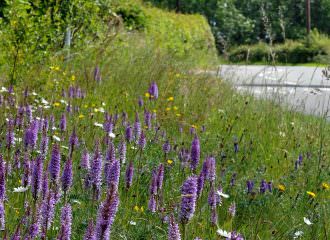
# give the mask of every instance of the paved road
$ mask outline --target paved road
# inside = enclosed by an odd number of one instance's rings
[[[223,65],[219,69],[218,74],[223,78],[233,83],[239,91],[248,91],[258,97],[265,98],[269,98],[290,106],[295,110],[304,112],[310,114],[318,115],[323,114],[328,111],[330,112],[330,81],[325,78],[322,73],[323,68],[311,67],[289,66],[279,66],[275,67],[269,66],[249,66]]]

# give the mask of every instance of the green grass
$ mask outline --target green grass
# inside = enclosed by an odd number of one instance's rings
[[[190,132],[193,125],[201,143],[201,158],[196,174],[201,171],[202,163],[206,157],[213,155],[216,159],[216,179],[213,184],[217,187],[221,185],[225,193],[230,194],[228,199],[222,198],[222,206],[217,206],[218,222],[216,226],[210,223],[211,210],[207,202],[211,184],[207,181],[201,196],[197,201],[195,214],[186,227],[186,240],[198,237],[205,239],[224,239],[216,234],[218,228],[241,233],[245,239],[292,239],[296,231],[303,231],[302,239],[328,239],[330,226],[328,219],[330,214],[329,190],[321,186],[329,183],[330,124],[325,119],[298,113],[274,100],[259,100],[250,95],[236,92],[228,83],[208,75],[196,75],[189,73],[196,65],[195,55],[179,58],[171,52],[147,41],[144,34],[123,32],[106,45],[98,42],[72,52],[72,58],[66,59],[64,52],[53,55],[49,64],[35,66],[21,83],[14,87],[15,94],[2,93],[7,101],[13,95],[16,99],[14,106],[4,105],[0,106],[0,117],[2,145],[0,150],[5,160],[13,165],[12,173],[6,177],[7,199],[4,203],[5,209],[7,236],[12,235],[18,227],[23,235],[27,232],[33,214],[27,215],[25,224],[17,224],[25,215],[26,210],[35,211],[30,189],[23,193],[14,193],[13,188],[21,185],[23,169],[15,167],[13,158],[15,150],[20,149],[22,153],[20,159],[23,164],[23,142],[17,142],[16,146],[8,151],[5,144],[7,123],[5,119],[16,116],[17,106],[26,103],[36,106],[33,116],[49,117],[54,114],[57,127],[62,113],[67,115],[67,129],[62,133],[58,130],[48,131],[48,136],[58,135],[64,139],[60,142],[62,155],[61,170],[68,157],[68,139],[73,129],[77,131],[80,143],[73,153],[73,184],[65,200],[62,196],[56,206],[54,221],[47,234],[49,239],[54,239],[60,232],[60,211],[66,200],[73,208],[72,239],[82,239],[89,221],[96,221],[98,208],[106,195],[107,187],[102,185],[100,200],[92,200],[92,189],[84,187],[83,182],[86,172],[78,167],[83,150],[87,148],[93,158],[96,140],[102,141],[106,133],[94,123],[103,123],[104,115],[101,108],[114,116],[125,111],[128,115],[128,120],[132,125],[137,111],[147,139],[146,148],[140,154],[135,143],[127,143],[127,163],[121,165],[119,189],[120,205],[111,232],[111,239],[167,239],[168,225],[164,219],[172,213],[179,222],[181,196],[180,187],[187,177],[194,175],[189,167],[182,168],[178,155],[181,147],[189,149],[194,136]],[[152,172],[162,162],[165,166],[165,176],[161,202],[157,213],[152,213],[148,210],[149,190]],[[62,96],[62,89],[67,91],[70,86],[79,86],[86,94],[84,100]],[[132,188],[125,190],[125,172],[129,161],[134,163],[135,171]],[[159,85],[159,99],[151,102],[145,95],[152,80]],[[125,130],[120,116],[114,129],[115,136],[113,143],[117,146],[124,136]],[[273,182],[273,192],[259,193],[259,185],[262,179]],[[156,113],[156,118],[152,120],[152,128],[148,129],[144,124],[144,110]],[[93,78],[94,66],[100,66],[103,81],[98,85]],[[253,194],[246,194],[246,180],[254,180],[255,186]],[[50,109],[36,110],[42,97],[49,102]],[[162,146],[167,139],[173,147],[168,156],[163,153]],[[28,85],[30,93],[34,90],[39,96],[30,95],[24,100],[22,92]],[[228,212],[228,207],[234,201],[236,205],[236,216],[232,217]],[[295,162],[301,153],[304,163],[295,171]],[[38,154],[37,149],[28,151],[28,156],[32,161]],[[50,149],[45,156],[44,171],[51,158]],[[23,131],[15,129],[15,138],[24,138]],[[62,99],[71,104],[73,111],[69,113]],[[106,143],[99,146],[105,157],[107,149]],[[137,103],[140,96],[144,99],[144,107],[139,107]],[[303,217],[311,219],[312,225],[304,224]],[[234,172],[236,176],[235,184],[231,186],[230,182]],[[308,196],[307,191],[316,193],[316,198]],[[238,144],[239,150],[234,152],[234,143]],[[279,190],[280,183],[286,187],[284,191]],[[24,205],[24,199],[28,201],[29,208]],[[36,207],[42,202],[39,197]],[[159,131],[155,133],[155,127],[159,127]],[[29,124],[25,121],[24,128]],[[182,126],[183,132],[178,131]]]

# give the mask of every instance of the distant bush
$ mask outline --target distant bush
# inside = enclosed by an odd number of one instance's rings
[[[330,55],[330,40],[327,35],[320,34],[316,31],[313,31],[307,38],[301,41],[296,41],[288,40],[282,44],[276,44],[272,46],[268,45],[265,43],[260,43],[253,45],[243,45],[233,48],[229,51],[228,56],[229,61],[234,62],[249,62],[253,63],[258,62],[265,62],[294,63],[292,64],[301,63],[316,62],[325,63],[329,63]]]

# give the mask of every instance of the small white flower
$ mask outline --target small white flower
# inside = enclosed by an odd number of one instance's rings
[[[8,118],[4,119],[7,121],[5,122],[9,122],[9,119]]]
[[[229,198],[229,195],[219,191],[218,189],[217,193],[218,195],[225,198]]]
[[[285,132],[280,131],[279,134],[280,136],[284,138],[285,136],[286,138],[286,136]]]
[[[94,125],[95,126],[102,128],[103,128],[103,124],[95,122]]]
[[[33,96],[37,96],[38,95],[34,90],[32,93]]]
[[[52,128],[52,130],[56,130],[57,129],[54,125]]]
[[[62,145],[61,147],[65,149],[70,149],[66,146]]]
[[[65,100],[61,99],[60,102],[63,104],[68,105],[68,104]]]
[[[226,231],[219,228],[217,231],[217,234],[224,237],[229,238],[231,238],[231,233]]]
[[[28,187],[24,187],[20,186],[18,187],[13,189],[13,192],[16,193],[24,192],[28,190]]]
[[[111,138],[115,138],[115,134],[111,132],[109,134],[110,139]]]
[[[303,219],[306,224],[308,225],[312,225],[313,224],[308,218],[304,217]]]
[[[72,201],[72,202],[77,204],[80,205],[81,205],[81,202],[75,199],[73,200]]]
[[[97,110],[100,112],[104,113],[105,111],[103,107],[101,107]]]
[[[136,224],[136,222],[134,221],[129,221],[129,224],[135,226]]]
[[[40,117],[36,117],[36,120],[40,121],[42,119]]]
[[[46,105],[42,108],[47,109],[51,108],[50,107],[49,105]]]
[[[136,150],[137,148],[138,147],[132,146],[131,145],[131,149]]]
[[[102,104],[102,106],[105,106],[106,105],[103,101]]]
[[[41,102],[42,104],[47,105],[50,103],[43,98],[41,100]]]
[[[56,141],[60,142],[61,140],[58,136],[54,135],[53,134],[53,139]]]
[[[294,233],[294,237],[292,238],[296,239],[303,235],[303,232],[302,231],[298,231]]]
[[[1,87],[0,93],[1,92],[8,92],[8,91],[5,87]]]

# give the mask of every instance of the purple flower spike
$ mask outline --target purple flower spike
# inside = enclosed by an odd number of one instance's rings
[[[181,204],[180,219],[182,223],[183,224],[187,224],[189,220],[193,217],[195,210],[197,194],[197,179],[194,175],[193,177],[189,177],[183,184],[181,190],[181,196],[182,196],[181,200]]]
[[[69,139],[69,141],[71,148],[76,147],[80,144],[79,143],[78,136],[77,136],[75,128],[74,128],[71,135]]]
[[[163,144],[163,151],[166,155],[167,154],[170,152],[171,148],[171,146],[168,140]]]
[[[156,83],[157,82],[152,82],[150,86],[148,91],[150,95],[150,99],[154,99],[154,100],[158,99],[159,94],[158,87]]]
[[[14,122],[12,118],[9,118],[7,125],[7,129],[6,140],[7,143],[6,146],[9,150],[10,149],[15,145],[15,141],[14,126]]]
[[[160,164],[158,168],[157,179],[157,189],[160,191],[162,189],[164,176],[164,165],[162,164]]]
[[[60,123],[59,127],[62,132],[64,132],[65,131],[67,126],[67,122],[65,114],[62,114],[61,116]]]
[[[179,227],[177,223],[176,223],[173,215],[171,215],[169,220],[168,235],[168,240],[181,240],[181,236]]]
[[[197,196],[200,196],[203,190],[205,181],[205,176],[203,172],[202,170],[198,177],[197,182]]]
[[[0,202],[2,202],[5,200],[6,192],[5,194],[6,190],[6,186],[5,171],[5,163],[4,163],[2,155],[0,153]]]
[[[26,152],[24,156],[23,168],[22,185],[25,187],[29,186],[31,181],[31,163],[29,157],[29,156]]]
[[[125,183],[126,181],[126,187],[127,191],[131,186],[133,181],[134,170],[133,163],[134,162],[130,161],[129,165],[126,171],[125,178],[126,176],[125,181],[126,179]]]
[[[254,185],[254,182],[252,180],[248,180],[246,184],[247,186],[247,193],[252,193]]]
[[[34,164],[32,173],[31,188],[32,196],[35,202],[37,200],[41,189],[42,179],[43,163],[43,159],[41,155],[37,157]]]
[[[97,142],[96,147],[96,149],[95,150],[92,164],[90,174],[91,172],[91,182],[95,191],[97,191],[100,189],[101,183],[102,164],[102,156],[99,150],[99,146]]]
[[[140,122],[138,113],[136,112],[135,120],[134,125],[134,137],[136,142],[138,142],[140,138],[141,132],[141,124]]]
[[[68,159],[65,164],[62,175],[61,179],[62,183],[62,190],[65,192],[67,192],[71,186],[72,184],[73,173],[72,172],[72,160],[70,159]]]
[[[49,170],[50,176],[52,181],[57,182],[58,178],[59,178],[60,170],[60,164],[61,158],[59,145],[58,144],[54,144],[52,150],[51,159],[48,168],[48,172]]]
[[[120,141],[118,149],[119,155],[119,159],[122,164],[125,164],[126,160],[126,156],[127,148],[125,140],[121,140],[121,143]]]
[[[69,240],[71,239],[71,235],[72,217],[72,209],[70,204],[66,204],[63,208],[62,206],[61,215],[61,227],[60,231],[59,236],[57,239],[62,240]]]
[[[149,111],[145,110],[144,114],[145,126],[149,129],[151,129],[152,126],[151,121],[152,115]]]
[[[142,107],[144,104],[143,98],[140,96],[139,95],[138,102],[139,107]]]
[[[131,142],[133,139],[133,132],[132,128],[129,124],[128,122],[125,133],[125,137],[127,142]]]
[[[262,180],[260,186],[260,193],[263,193],[261,194],[265,193],[268,187],[267,182],[264,180]]]
[[[98,213],[96,225],[96,238],[99,240],[109,240],[110,238],[110,234],[111,228],[113,223],[118,209],[119,203],[119,198],[118,193],[115,189],[114,186],[110,186],[107,196],[107,197],[104,202],[103,202],[99,208]]]
[[[94,224],[92,220],[90,221],[85,233],[83,240],[96,240],[95,230],[94,228]]]
[[[56,203],[55,196],[54,192],[50,191],[49,190],[47,197],[43,200],[41,208],[41,213],[42,219],[41,223],[42,233],[41,235],[45,237],[46,229],[49,229],[53,221],[54,217],[54,212]]]
[[[149,211],[152,211],[150,212],[155,213],[157,209],[156,203],[156,199],[155,195],[151,195],[148,203],[148,207]]]
[[[234,217],[236,214],[236,205],[234,201],[229,207],[228,211],[231,216]]]
[[[195,137],[193,141],[192,140],[191,151],[191,155],[190,153],[191,161],[191,168],[194,172],[195,171],[199,163],[200,157],[200,143],[198,138],[196,134]]]
[[[89,153],[87,149],[84,149],[83,154],[82,152],[81,160],[80,164],[81,168],[88,170],[90,167],[90,157]]]
[[[116,191],[118,190],[119,181],[120,175],[120,162],[117,160],[115,160],[111,165],[110,170],[109,177],[107,182],[108,186],[113,185]]]
[[[216,193],[214,187],[211,187],[210,191],[209,192],[208,199],[208,203],[211,208],[216,208],[217,204],[216,199]]]
[[[146,137],[144,131],[142,131],[139,139],[138,144],[141,150],[144,150],[146,146]]]
[[[157,195],[157,182],[158,176],[156,171],[154,169],[152,172],[152,176],[150,185],[149,189],[150,195]]]

